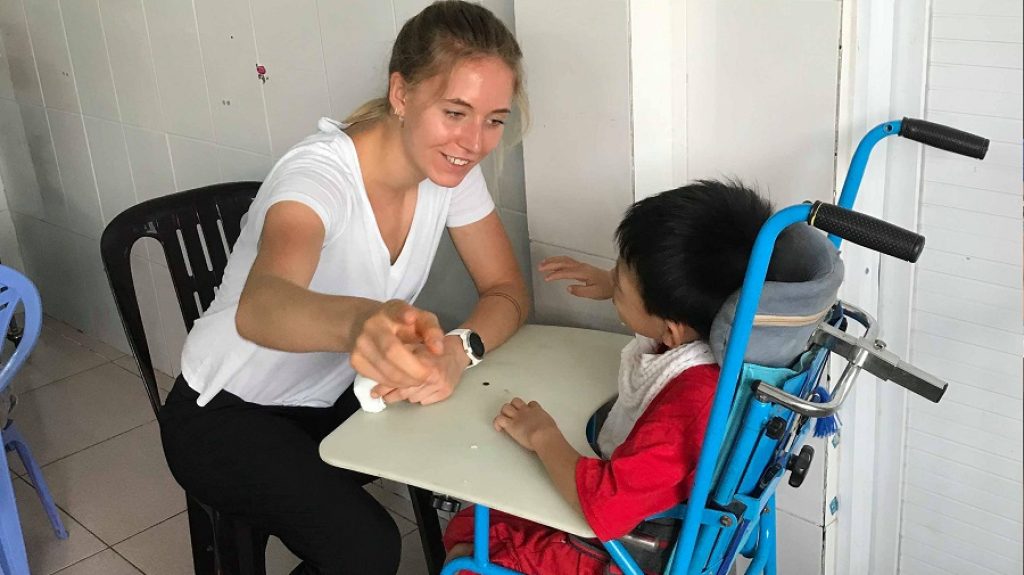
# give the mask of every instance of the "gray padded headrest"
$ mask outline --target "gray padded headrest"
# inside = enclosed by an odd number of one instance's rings
[[[836,249],[824,234],[808,225],[794,225],[786,229],[777,239],[768,274],[760,299],[744,361],[768,367],[789,367],[807,347],[808,340],[820,320],[825,317],[837,299],[838,290],[843,280],[844,267]],[[738,290],[725,302],[713,321],[710,337],[710,344],[717,361],[722,364],[740,293]]]

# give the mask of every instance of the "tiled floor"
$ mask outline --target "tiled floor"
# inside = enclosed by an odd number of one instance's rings
[[[9,456],[32,575],[183,575],[193,573],[183,490],[171,478],[161,451],[158,428],[132,358],[49,317],[34,352],[12,384],[19,400],[13,417],[28,442],[48,482],[70,536],[62,542],[55,537],[32,487],[21,477],[25,470],[16,456]],[[386,481],[366,486],[391,512],[404,535],[400,575],[426,575],[426,570],[410,503],[398,494],[405,488]],[[287,574],[298,562],[278,540],[272,539],[266,555],[269,575]],[[161,375],[159,384],[166,392],[173,379]]]

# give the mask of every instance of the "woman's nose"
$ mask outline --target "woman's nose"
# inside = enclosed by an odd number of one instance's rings
[[[478,123],[474,122],[465,126],[460,134],[459,145],[466,150],[475,154],[479,154],[483,146],[483,131],[482,126]]]

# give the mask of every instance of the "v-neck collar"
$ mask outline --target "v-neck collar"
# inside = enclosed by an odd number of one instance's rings
[[[412,220],[400,251],[394,263],[391,262],[391,254],[381,232],[370,203],[358,156],[353,140],[345,132],[341,131],[348,151],[354,157],[355,174],[361,200],[364,204],[366,225],[369,229],[370,241],[377,246],[378,256],[382,261],[383,266],[393,275],[403,269],[408,258],[407,254],[410,250],[410,241],[415,235],[420,218],[422,194],[422,183],[417,185],[415,206]]]

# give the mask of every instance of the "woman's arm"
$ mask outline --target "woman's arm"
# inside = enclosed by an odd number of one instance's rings
[[[473,311],[461,325],[478,333],[489,351],[497,348],[516,332],[525,321],[529,312],[529,302],[525,282],[518,265],[510,242],[496,211],[492,211],[489,215],[474,223],[449,230],[455,247],[466,266],[479,294],[479,299]]]
[[[265,347],[294,352],[332,351],[352,353],[353,367],[370,377],[399,387],[419,385],[430,378],[434,370],[415,358],[403,343],[427,343],[435,353],[440,351],[442,333],[435,316],[399,301],[383,302],[362,298],[321,294],[308,289],[319,262],[325,233],[324,226],[315,211],[300,202],[285,201],[271,206],[266,215],[257,255],[240,297],[235,325],[242,337]]]

